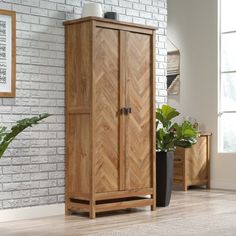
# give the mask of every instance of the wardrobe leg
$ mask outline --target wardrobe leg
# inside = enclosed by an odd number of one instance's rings
[[[155,200],[153,194],[152,196],[153,200],[153,204],[151,206],[151,211],[155,211],[156,209],[156,198]]]
[[[95,209],[91,209],[89,213],[89,218],[91,219],[95,219],[96,218],[96,214]]]
[[[95,203],[96,202],[92,200],[90,201],[90,205],[89,218],[91,219],[95,219],[96,217]]]

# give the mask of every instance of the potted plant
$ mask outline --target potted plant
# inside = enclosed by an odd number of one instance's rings
[[[157,127],[156,136],[156,168],[157,176],[156,174],[157,196],[157,206],[168,206],[170,201],[172,189],[173,173],[173,165],[174,151],[176,146],[185,147],[190,147],[197,142],[198,132],[189,121],[185,121],[181,124],[176,124],[178,123],[172,121],[173,118],[177,117],[180,113],[173,108],[168,105],[164,105],[156,110]]]
[[[38,123],[41,120],[46,118],[51,115],[44,113],[37,116],[31,118],[27,118],[17,121],[17,124],[11,127],[11,130],[7,130],[7,127],[3,126],[0,126],[0,158],[1,158],[11,142],[13,141],[16,136],[28,127]]]

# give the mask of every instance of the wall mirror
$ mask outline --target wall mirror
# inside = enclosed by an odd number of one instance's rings
[[[180,51],[170,39],[168,39],[167,42],[167,91],[168,95],[178,95],[180,91]]]

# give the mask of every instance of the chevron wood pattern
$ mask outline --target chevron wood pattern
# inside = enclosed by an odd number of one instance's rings
[[[155,184],[154,154],[155,136],[154,130],[155,78],[154,62],[155,32],[154,27],[116,21],[95,17],[87,17],[65,22],[66,50],[66,191],[65,206],[66,214],[79,211],[89,212],[89,218],[95,218],[97,212],[146,206],[151,206],[151,210],[155,210],[156,206],[155,201],[156,197]],[[121,108],[132,107],[132,114],[121,113]]]
[[[151,172],[152,164],[151,155],[152,157],[151,143],[152,143],[150,134],[151,132],[150,128],[151,120],[151,90],[150,92],[151,84],[151,72],[150,68],[151,58],[150,51],[151,43],[149,35],[134,33],[127,33],[127,44],[126,48],[127,60],[127,76],[126,80],[127,100],[127,106],[132,108],[132,112],[128,117],[127,125],[126,156],[126,189],[146,188],[151,187]]]
[[[119,119],[118,115],[119,101],[119,79],[118,77],[119,63],[118,59],[119,55],[119,35],[117,30],[97,28],[96,33],[95,60],[96,61],[95,70],[94,86],[95,92],[94,104],[95,108],[95,128],[96,132],[95,137],[95,191],[98,192],[105,192],[118,190],[119,152]]]
[[[200,137],[198,140],[198,142],[192,148],[185,150],[187,151],[186,155],[188,156],[187,161],[188,162],[187,164],[189,167],[190,168],[186,170],[187,172],[187,177],[190,182],[191,182],[199,178],[202,179],[207,179],[207,169],[206,154],[207,149],[206,140],[204,137]]]
[[[173,182],[176,189],[181,187],[182,190],[187,190],[188,186],[197,185],[207,185],[208,189],[210,186],[210,176],[209,172],[210,168],[209,163],[210,165],[209,158],[209,145],[210,134],[202,134],[198,139],[197,143],[190,148],[182,148],[178,147],[175,152],[174,165],[174,177]]]

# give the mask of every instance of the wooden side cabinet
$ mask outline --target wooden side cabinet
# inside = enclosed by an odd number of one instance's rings
[[[206,133],[200,135],[196,144],[195,144],[190,148],[185,148],[177,147],[174,156],[174,165],[173,184],[175,190],[180,189],[186,191],[189,186],[199,185],[206,185],[207,188],[210,188],[210,141],[211,133]]]
[[[146,26],[93,17],[88,17],[65,22],[66,47],[66,200],[66,214],[76,211],[89,212],[91,218],[95,218],[97,212],[101,212],[136,207],[151,206],[154,210],[156,206],[155,173],[155,41],[155,28]]]

